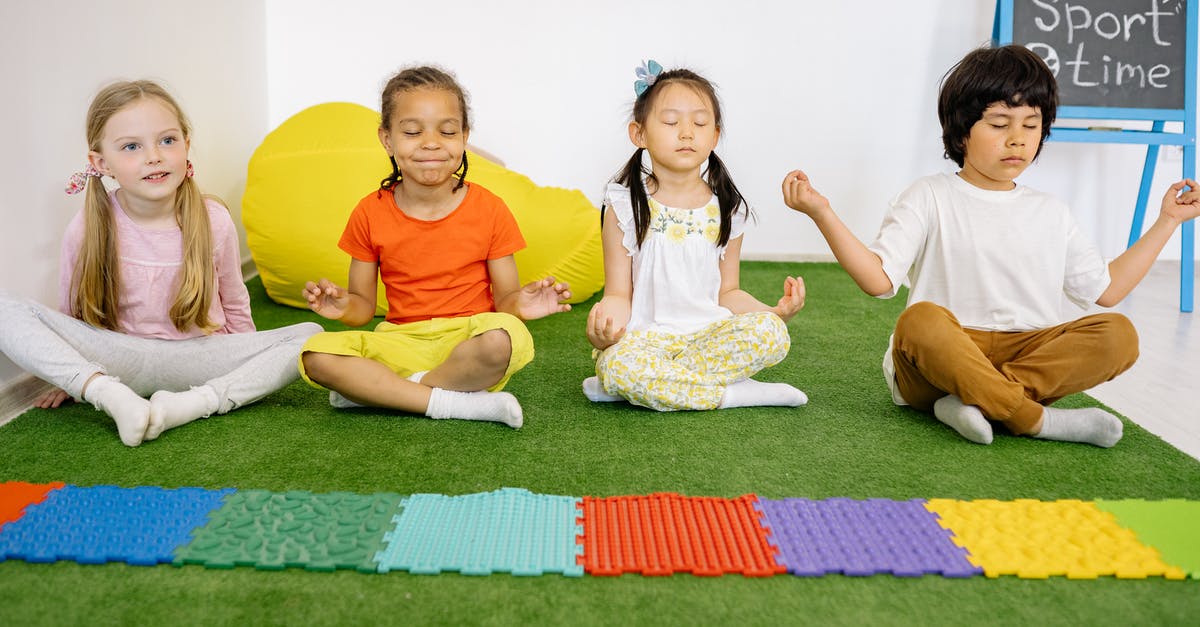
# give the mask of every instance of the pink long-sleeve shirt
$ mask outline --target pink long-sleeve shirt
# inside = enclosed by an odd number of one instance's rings
[[[177,278],[182,268],[182,233],[178,228],[150,229],[138,225],[131,220],[120,205],[115,192],[110,195],[116,229],[121,277],[121,292],[119,302],[119,329],[128,334],[147,338],[182,339],[205,335],[196,326],[180,332],[171,322],[169,312],[178,290]],[[209,310],[209,319],[219,327],[214,333],[222,334],[254,331],[248,293],[242,277],[237,232],[228,210],[216,201],[206,200],[212,233],[213,249],[212,259],[218,286]],[[60,260],[60,310],[70,315],[73,274],[77,257],[84,238],[84,216],[81,210],[69,224],[64,235]]]

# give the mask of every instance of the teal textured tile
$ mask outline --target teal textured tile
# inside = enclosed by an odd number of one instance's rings
[[[582,549],[575,538],[583,531],[577,521],[579,497],[540,495],[522,489],[502,488],[493,492],[456,496],[429,494],[412,495],[402,502],[403,512],[395,518],[396,528],[385,536],[386,548],[377,554],[379,572],[402,570],[417,574],[436,574],[449,571],[470,575],[483,575],[501,572],[528,576],[555,573],[571,576],[582,576],[583,568],[576,560]]]

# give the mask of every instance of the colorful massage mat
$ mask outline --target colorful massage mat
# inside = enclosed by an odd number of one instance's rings
[[[1048,578],[1200,578],[1200,501],[956,500],[763,499],[752,494],[736,498],[692,497],[666,493],[639,496],[583,497],[544,495],[511,488],[469,495],[276,492],[262,490],[93,486],[0,482],[0,561],[161,564],[325,571],[352,569],[366,573],[404,571],[415,574],[618,575],[622,573],[767,576],[865,575]]]

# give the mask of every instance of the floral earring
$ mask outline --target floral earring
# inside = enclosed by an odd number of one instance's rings
[[[195,176],[194,168],[192,162],[188,159],[186,169],[186,177],[191,178]]]

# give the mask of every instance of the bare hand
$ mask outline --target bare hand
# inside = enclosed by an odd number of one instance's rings
[[[1200,217],[1200,184],[1191,179],[1185,179],[1172,185],[1165,194],[1161,204],[1160,213],[1179,223],[1195,218]],[[1185,187],[1190,189],[1183,191]]]
[[[604,298],[594,306],[589,313],[586,331],[589,342],[597,349],[604,350],[618,342],[625,334],[628,321],[630,317],[629,303],[608,298]]]
[[[327,279],[322,279],[316,283],[310,281],[306,283],[303,293],[311,310],[326,318],[337,320],[343,316],[349,305],[349,294],[345,289],[333,283]]]
[[[771,310],[778,315],[784,322],[788,321],[805,306],[806,290],[802,277],[785,277],[784,292],[776,307]]]
[[[45,409],[58,408],[65,400],[72,398],[63,390],[55,388],[37,398],[33,403],[33,407]]]
[[[810,180],[802,170],[793,170],[786,175],[782,185],[784,201],[788,207],[812,217],[816,214],[831,209],[829,201],[812,187]]]
[[[563,282],[556,282],[555,278],[551,276],[539,281],[535,281],[523,286],[518,296],[517,309],[520,318],[524,320],[532,320],[548,316],[552,314],[570,311],[571,306],[565,302],[571,295],[568,284]]]

